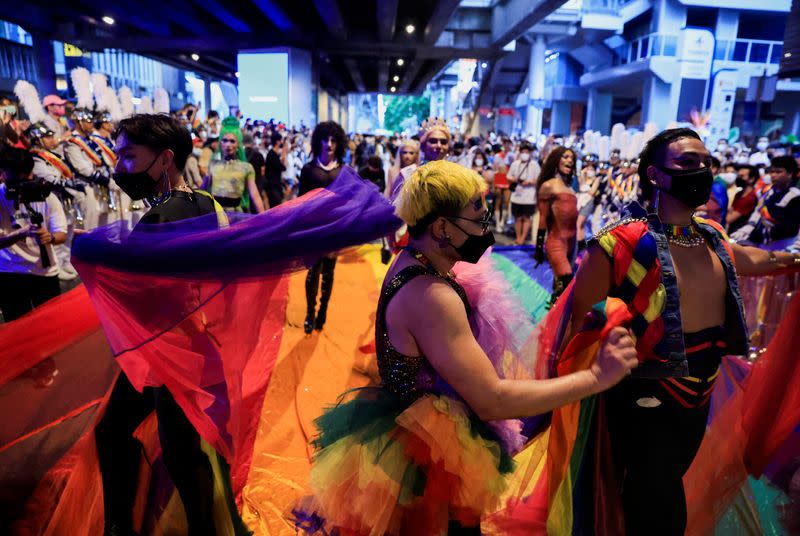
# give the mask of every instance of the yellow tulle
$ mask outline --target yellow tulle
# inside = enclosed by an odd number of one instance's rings
[[[426,534],[445,534],[449,520],[455,519],[464,524],[478,523],[483,515],[496,509],[501,495],[506,487],[506,478],[499,468],[501,453],[499,444],[478,434],[472,429],[466,407],[460,402],[445,396],[426,395],[415,402],[400,414],[387,432],[372,437],[356,432],[342,438],[317,453],[311,473],[311,483],[320,512],[330,524],[346,533],[375,535]]]

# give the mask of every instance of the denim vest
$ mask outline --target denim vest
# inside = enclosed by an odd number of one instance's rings
[[[663,225],[656,214],[648,214],[638,203],[630,203],[623,212],[619,225],[624,225],[624,220],[629,219],[647,220],[648,231],[655,241],[657,250],[656,254],[661,268],[660,280],[666,291],[666,300],[661,316],[664,323],[664,331],[662,339],[654,346],[654,351],[662,360],[643,361],[631,374],[639,378],[682,377],[689,374],[684,342],[684,334],[681,317],[679,295],[674,267]],[[725,306],[724,340],[727,346],[727,353],[731,355],[744,355],[748,352],[749,344],[742,299],[739,291],[735,268],[725,236],[715,227],[707,223],[696,221],[699,229],[720,260],[726,273],[727,283]],[[609,295],[614,296],[616,290],[612,288]]]

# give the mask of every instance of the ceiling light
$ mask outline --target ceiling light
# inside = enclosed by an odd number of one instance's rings
[[[485,69],[486,68],[488,67],[488,63],[486,62],[482,62],[481,65],[481,67]]]
[[[239,78],[240,74],[239,71],[237,71],[234,73],[236,78]]]
[[[395,86],[391,86],[393,87],[390,87],[390,91],[391,93],[395,93],[397,89]]]
[[[195,61],[198,61],[200,57],[199,56],[197,53],[193,53],[192,55],[191,53],[191,59]]]
[[[405,30],[407,34],[413,34],[415,30],[415,26],[413,24],[409,24],[405,26]]]
[[[399,58],[396,63],[397,63],[398,66],[403,66],[404,64],[404,60],[401,58]]]
[[[393,78],[394,83],[395,82],[398,82],[400,79],[401,78],[397,75],[396,74]]]
[[[103,16],[102,19],[102,21],[108,25],[112,25],[115,23],[115,19],[109,16]]]
[[[792,53],[790,52],[786,52],[784,55],[784,57],[788,58],[792,57]]]

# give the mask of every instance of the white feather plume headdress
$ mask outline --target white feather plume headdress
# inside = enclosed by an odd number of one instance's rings
[[[153,114],[153,107],[152,102],[150,96],[142,96],[140,102],[137,113],[144,114]]]
[[[121,119],[123,119],[131,116],[135,113],[135,109],[133,101],[133,94],[131,89],[127,86],[122,85],[119,90],[119,98],[121,109]]]
[[[85,108],[91,110],[94,105],[91,84],[91,75],[88,70],[82,67],[77,67],[71,71],[70,75],[77,98],[76,108]]]
[[[155,113],[160,114],[169,114],[170,111],[169,96],[165,89],[157,87],[154,92],[153,105],[153,109]]]
[[[111,87],[106,86],[102,99],[105,107],[111,115],[113,120],[117,122],[124,118],[123,117],[121,105],[116,93]]]
[[[19,80],[14,87],[14,92],[19,100],[22,107],[26,112],[32,123],[42,122],[47,118],[47,114],[43,106],[39,96],[38,91],[35,86],[24,80]]]
[[[110,111],[106,95],[106,90],[108,86],[106,75],[99,73],[91,73],[91,79],[92,87],[97,111]]]

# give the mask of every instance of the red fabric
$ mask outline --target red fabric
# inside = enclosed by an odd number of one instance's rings
[[[555,276],[559,277],[573,273],[570,260],[571,252],[574,250],[577,230],[577,219],[578,215],[577,204],[577,197],[570,193],[560,193],[540,200],[539,206],[548,206],[550,217],[546,217],[548,231],[545,246],[547,257]]]
[[[742,217],[747,218],[753,211],[758,203],[758,199],[754,190],[745,195],[741,195],[741,192],[737,193],[731,206],[731,209],[742,215]]]
[[[268,276],[256,281],[243,280],[225,285],[217,283],[187,283],[168,278],[136,276],[100,269],[92,273],[82,268],[86,280],[94,283],[104,277],[104,292],[95,291],[95,300],[110,339],[117,341],[145,333],[144,342],[125,352],[116,360],[124,367],[131,364],[132,381],[141,385],[153,385],[153,378],[161,377],[203,438],[228,457],[234,494],[239,498],[248,475],[257,426],[266,389],[280,347],[288,293],[287,277]],[[104,411],[105,400],[81,415],[77,426],[68,426],[70,419],[52,429],[70,432],[60,443],[61,447],[35,477],[39,483],[24,512],[23,518],[15,525],[14,534],[45,536],[99,533],[103,517],[102,491],[93,433],[95,424]],[[160,452],[154,418],[149,418],[139,429],[137,435],[145,447],[150,464],[142,464],[135,518],[141,520],[143,527],[154,527],[172,487],[165,487],[163,465],[155,464]],[[102,331],[94,334],[102,337],[107,363],[115,367],[101,376],[95,371],[104,361],[89,352],[82,370],[85,380],[70,376],[72,391],[97,398],[109,394],[116,369]],[[202,304],[189,316],[163,333],[151,332],[175,311],[151,306],[155,297],[175,297],[188,289],[202,297]],[[120,304],[126,304],[129,311],[138,311],[134,304],[125,302],[133,297],[138,287],[139,297],[150,297],[150,317],[122,316]],[[52,392],[47,397],[47,406],[61,407],[65,402]],[[159,492],[157,496],[148,495],[152,477]],[[66,407],[78,408],[77,400],[70,400]],[[140,366],[154,362],[152,368]],[[222,386],[213,382],[224,379]]]
[[[19,528],[12,532],[9,524],[21,516],[26,502],[37,487],[51,492],[60,491],[51,478],[58,461],[69,451],[80,437],[92,429],[102,399],[119,371],[85,289],[81,286],[47,303],[21,318],[0,327],[0,412],[3,416],[3,425],[0,429],[0,533],[38,533],[32,526],[44,526],[56,508],[55,502],[29,516],[20,526],[27,527],[26,532]],[[76,528],[75,534],[93,534]]]
[[[202,437],[236,469],[246,454],[241,449],[252,443],[258,411],[276,359],[284,324],[289,283],[284,275],[273,275],[251,280],[239,279],[230,283],[218,279],[190,280],[154,275],[127,273],[97,265],[87,265],[73,259],[89,291],[119,365],[137,390],[150,386],[166,386]],[[232,477],[237,494],[243,484],[246,472],[237,475],[234,470]]]
[[[709,534],[732,500],[740,490],[749,475],[759,477],[777,454],[800,422],[800,391],[796,388],[800,380],[800,362],[797,358],[797,349],[800,344],[800,295],[795,294],[778,330],[764,353],[755,363],[742,384],[717,380],[717,390],[731,388],[727,401],[723,404],[711,400],[716,414],[693,463],[684,478],[689,518],[687,534],[699,536]]]
[[[506,173],[498,172],[494,174],[494,188],[505,189],[509,188],[509,182]]]
[[[74,289],[49,301],[34,311],[12,322],[0,325],[0,386],[47,358],[55,354],[101,327],[85,288],[82,284]]]

